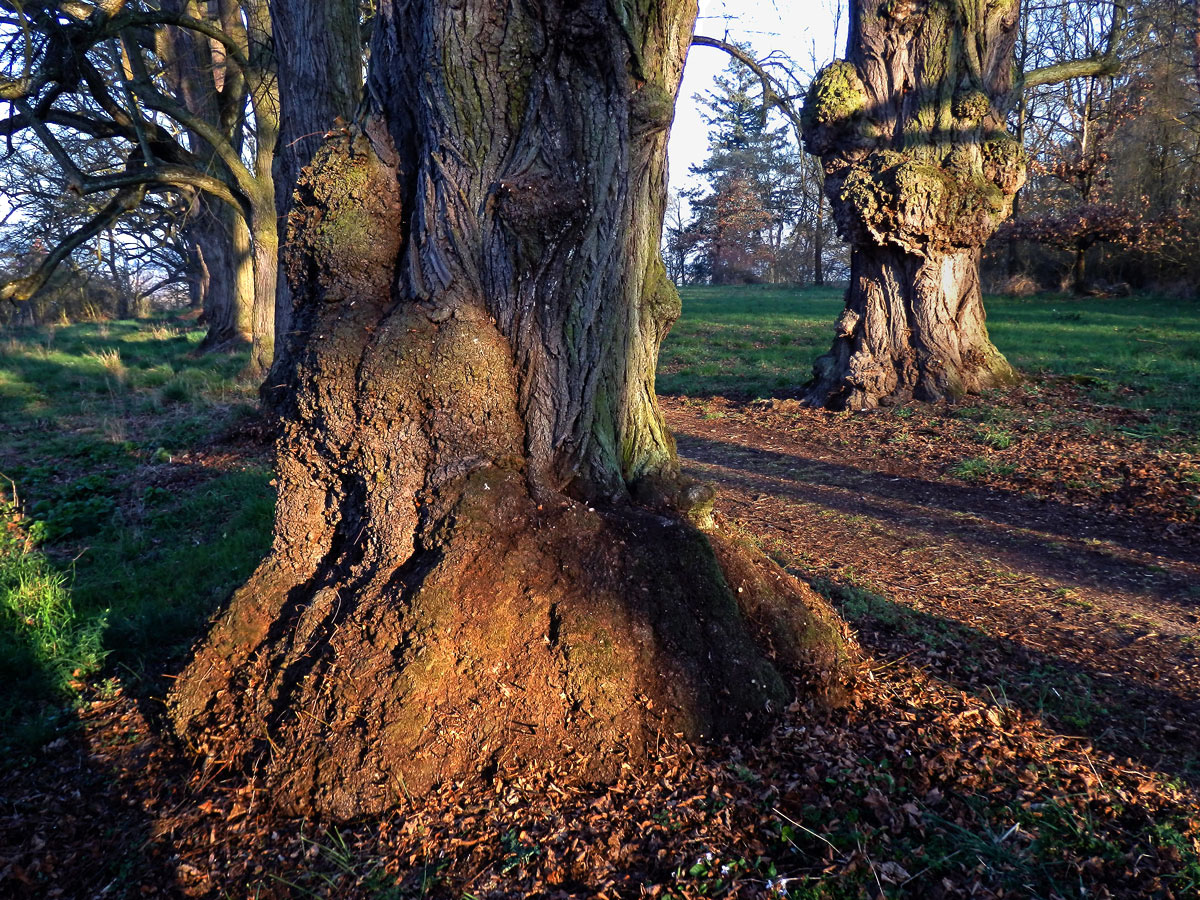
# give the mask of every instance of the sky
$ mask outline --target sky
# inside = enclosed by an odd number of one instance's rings
[[[696,30],[697,34],[751,45],[759,59],[773,51],[779,51],[802,63],[804,69],[812,73],[814,56],[817,68],[834,59],[835,29],[839,0],[701,0]],[[708,127],[701,116],[702,108],[693,96],[713,89],[713,79],[727,67],[730,58],[721,51],[705,47],[692,47],[689,52],[669,145],[671,188],[678,189],[690,184],[689,168],[706,159],[708,146]],[[844,13],[837,44],[845,41]]]

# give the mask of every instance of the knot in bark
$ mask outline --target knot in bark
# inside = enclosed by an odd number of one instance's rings
[[[854,64],[843,60],[837,60],[822,69],[813,80],[806,95],[801,117],[804,142],[808,152],[821,156],[834,152],[843,152],[859,147],[875,146],[876,132],[866,116],[867,96],[864,84]]]
[[[875,152],[859,163],[849,166],[832,195],[839,227],[846,239],[858,246],[893,246],[913,254],[923,256],[982,246],[1009,213],[1013,193],[1023,175],[1023,167],[1002,154],[1007,163],[991,162],[979,144],[960,144],[946,154]]]
[[[295,194],[295,204],[288,218],[288,239],[284,254],[285,269],[297,304],[313,298],[334,302],[357,297],[382,299],[389,294],[396,260],[402,239],[400,190],[394,169],[382,162],[365,134],[344,132],[330,137],[299,176]]]

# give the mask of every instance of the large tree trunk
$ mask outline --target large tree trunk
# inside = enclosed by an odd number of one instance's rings
[[[252,180],[246,191],[250,209],[249,223],[253,245],[254,278],[253,341],[248,372],[258,378],[265,378],[274,360],[277,325],[279,265],[279,221],[277,217],[274,175],[274,160],[280,132],[280,92],[272,24],[267,0],[240,0],[240,11],[244,16],[244,24],[235,26],[250,64],[246,72],[254,121],[254,162]]]
[[[824,197],[819,195],[817,199],[816,213],[814,227],[813,256],[814,285],[821,286],[825,285],[824,270],[824,231],[825,227],[824,216]]]
[[[207,287],[204,297],[204,317],[208,330],[199,350],[204,351],[226,351],[250,346],[252,335],[249,312],[253,301],[253,287],[248,266],[239,266],[234,245],[234,227],[238,217],[232,209],[200,195],[196,202],[196,208],[187,225],[188,239],[194,245],[207,273]]]
[[[978,392],[1012,377],[1007,362],[988,340],[980,289],[978,250],[919,256],[881,247],[873,252],[859,251],[852,255],[851,279],[833,350],[818,361],[810,391],[826,405],[840,409],[890,405],[910,400],[931,401]]]
[[[253,292],[252,319],[253,338],[249,371],[256,377],[264,377],[268,371],[274,358],[276,323],[276,290],[279,271],[279,251],[278,228],[274,211],[273,198],[268,198],[271,204],[255,211],[251,242]]]
[[[343,817],[377,811],[436,782],[532,763],[571,763],[581,779],[610,778],[677,734],[698,738],[756,727],[790,695],[782,670],[801,672],[814,697],[833,699],[841,688],[849,647],[830,608],[771,564],[729,540],[705,537],[712,490],[684,482],[653,391],[657,350],[679,306],[658,253],[665,199],[666,138],[695,10],[694,0],[662,0],[616,12],[605,0],[517,5],[489,0],[392,0],[382,3],[372,49],[373,118],[326,145],[302,180],[291,217],[288,262],[300,332],[279,449],[279,499],[272,552],[219,618],[171,693],[171,712],[181,737],[218,759],[248,763],[261,757],[282,803]]]
[[[815,405],[861,408],[916,399],[951,399],[1011,381],[1015,374],[988,339],[979,289],[979,257],[982,246],[1011,210],[1011,201],[1026,177],[1022,148],[1005,131],[1019,3],[979,4],[896,3],[891,0],[853,0],[847,58],[821,71],[809,91],[803,116],[806,149],[822,157],[826,188],[840,231],[852,246],[852,279],[832,350],[817,362],[807,398]]]
[[[280,110],[280,135],[274,161],[276,209],[279,222],[285,222],[292,208],[293,194],[301,169],[311,161],[328,131],[351,122],[361,100],[362,82],[360,16],[358,0],[271,0],[270,6],[277,58]],[[275,320],[276,334],[273,365],[263,387],[264,401],[273,408],[282,403],[288,372],[294,367],[292,314],[293,300],[286,277],[278,278]]]

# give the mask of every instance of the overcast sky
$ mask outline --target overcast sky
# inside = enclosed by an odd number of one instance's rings
[[[700,17],[696,26],[696,34],[751,44],[759,58],[775,50],[784,52],[810,69],[814,53],[818,68],[834,58],[834,34],[839,0],[700,0]],[[670,142],[670,180],[672,188],[678,189],[689,182],[689,167],[703,162],[707,155],[708,127],[701,116],[701,108],[692,96],[711,90],[714,78],[727,66],[729,58],[719,50],[705,47],[692,47],[687,62]],[[845,37],[844,18],[837,38],[840,43]]]

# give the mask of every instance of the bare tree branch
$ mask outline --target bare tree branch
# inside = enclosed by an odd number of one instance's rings
[[[123,215],[136,208],[141,202],[145,192],[145,185],[138,185],[119,191],[115,197],[81,228],[75,231],[50,252],[34,272],[27,276],[9,281],[0,287],[0,300],[27,301],[48,282],[56,267],[76,249],[109,227]]]
[[[1012,105],[1022,92],[1033,87],[1058,83],[1077,78],[1114,76],[1120,72],[1122,63],[1117,53],[1120,34],[1127,17],[1127,0],[1113,0],[1113,16],[1108,33],[1104,52],[1091,58],[1065,61],[1038,68],[1026,73],[1018,73],[1011,95]]]

